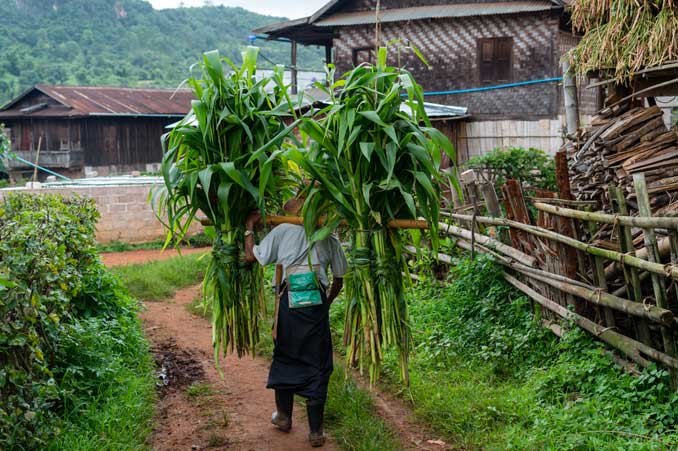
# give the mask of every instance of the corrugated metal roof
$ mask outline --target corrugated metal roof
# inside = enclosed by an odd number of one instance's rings
[[[64,86],[36,85],[33,89],[29,90],[5,106],[0,112],[0,117],[20,116],[37,117],[67,117],[90,116],[183,116],[190,110],[193,97],[191,90],[183,89],[179,90],[169,89]],[[60,103],[51,106],[29,113],[24,112],[14,106],[24,97],[34,90],[40,91]]]
[[[468,108],[466,107],[439,104],[435,103],[425,102],[423,104],[425,112],[429,118],[443,118],[462,117],[467,115]],[[400,104],[400,110],[409,114],[412,115],[412,110],[406,102]]]
[[[435,5],[391,9],[380,10],[380,22],[393,22],[432,18],[463,17],[502,14],[525,13],[532,12],[549,11],[553,9],[561,9],[550,1],[543,1],[534,0],[528,1],[481,3]],[[335,14],[314,22],[314,25],[324,27],[370,24],[375,22],[375,11],[361,11],[359,12],[341,13]]]

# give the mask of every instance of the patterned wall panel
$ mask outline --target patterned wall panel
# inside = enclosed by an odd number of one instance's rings
[[[478,39],[493,37],[513,37],[512,63],[512,81],[519,81],[548,78],[560,75],[558,39],[558,18],[546,12],[542,13],[500,15],[462,18],[430,19],[382,24],[383,43],[396,38],[405,43],[410,41],[420,49],[430,64],[430,69],[421,63],[411,51],[404,51],[400,56],[400,63],[413,72],[416,78],[426,91],[443,91],[476,87],[480,86],[478,70]],[[524,118],[555,117],[559,109],[559,86],[555,83],[519,88],[504,89],[477,93],[429,97],[429,101],[470,107],[469,112],[476,117],[520,117]],[[334,42],[337,70],[342,72],[351,68],[353,49],[374,45],[374,25],[339,27]],[[397,52],[391,51],[391,63],[397,63]]]

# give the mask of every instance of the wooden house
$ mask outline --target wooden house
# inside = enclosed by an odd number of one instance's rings
[[[160,139],[167,125],[180,119],[190,110],[192,95],[189,90],[142,89],[106,87],[84,87],[35,85],[0,109],[0,124],[4,123],[5,131],[10,138],[13,152],[23,159],[63,174],[71,176],[78,176],[95,172],[99,175],[105,175],[135,171],[153,171],[157,169],[162,158]],[[10,171],[15,174],[33,171],[28,164],[13,159],[9,164]]]
[[[460,162],[497,147],[514,146],[536,147],[554,153],[562,143],[563,114],[560,56],[579,42],[569,27],[568,15],[561,1],[543,0],[490,1],[474,0],[381,0],[379,15],[381,43],[397,40],[404,44],[413,43],[426,58],[429,66],[420,61],[413,51],[390,52],[391,63],[401,65],[409,69],[424,89],[426,102],[467,107],[470,117],[459,123],[455,138]],[[311,16],[253,30],[272,39],[287,38],[293,44],[326,46],[326,60],[335,64],[338,74],[366,61],[374,61],[376,0],[332,0]],[[596,106],[595,91],[580,90],[580,111],[588,115]]]

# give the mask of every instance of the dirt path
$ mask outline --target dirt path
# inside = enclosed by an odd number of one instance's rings
[[[120,252],[100,253],[102,260],[105,265],[110,267],[124,265],[145,263],[156,260],[163,260],[180,255],[176,249],[167,249],[163,251],[159,249],[141,249],[139,250]],[[186,248],[181,250],[181,255],[185,255],[203,252],[211,248]]]
[[[274,406],[273,392],[265,388],[269,364],[263,359],[239,358],[231,356],[222,359],[222,365],[225,375],[224,381],[220,378],[214,366],[211,350],[211,326],[207,320],[189,314],[185,306],[199,294],[199,286],[179,290],[171,301],[146,303],[147,310],[141,314],[150,340],[156,348],[156,355],[175,354],[180,374],[204,373],[194,378],[192,389],[189,383],[181,383],[173,388],[169,388],[159,405],[159,421],[153,437],[153,449],[157,451],[176,450],[297,451],[311,448],[307,443],[308,429],[303,406],[295,405],[293,430],[289,433],[282,433],[270,424],[270,416]],[[331,441],[323,449],[331,451],[339,448]],[[195,371],[196,363],[201,371]]]
[[[283,433],[270,424],[270,416],[274,406],[273,392],[265,388],[269,362],[261,358],[238,358],[232,355],[221,359],[225,379],[220,377],[214,365],[211,342],[211,324],[206,320],[189,313],[186,306],[200,294],[200,287],[196,285],[178,291],[172,299],[161,302],[147,302],[141,316],[159,368],[161,378],[168,385],[160,390],[157,423],[152,439],[152,448],[156,451],[209,450],[262,451],[297,451],[311,449],[307,442],[308,428],[303,405],[295,404],[293,430],[289,433]],[[414,421],[410,406],[397,397],[375,390],[373,396],[378,414],[392,426],[406,449],[420,451],[446,451],[452,449],[445,442],[438,440],[422,425]],[[177,256],[176,250],[138,250],[128,252],[101,254],[105,264],[109,266],[146,262]],[[323,449],[327,451],[339,450],[337,444],[329,440]],[[202,252],[206,249],[185,249],[182,254]],[[358,382],[366,389],[366,382]]]

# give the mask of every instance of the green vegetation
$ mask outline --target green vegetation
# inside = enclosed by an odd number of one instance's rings
[[[192,105],[192,111],[171,130],[166,139],[166,150],[162,162],[162,172],[165,184],[153,194],[154,204],[167,217],[168,239],[182,240],[198,211],[211,221],[215,235],[212,252],[203,285],[206,300],[211,303],[215,360],[221,351],[236,351],[239,356],[254,350],[259,339],[258,323],[264,306],[263,271],[259,264],[241,264],[241,253],[245,240],[245,222],[252,211],[281,205],[290,181],[285,175],[285,164],[274,151],[295,126],[285,124],[283,116],[290,114],[290,97],[283,80],[283,68],[279,65],[271,76],[256,79],[258,47],[248,47],[243,53],[243,63],[239,68],[230,59],[221,57],[217,50],[205,53],[188,82],[196,98]]]
[[[205,254],[191,254],[143,264],[135,264],[116,267],[111,270],[120,277],[132,296],[143,301],[155,301],[171,298],[175,293],[179,289],[198,283],[204,275],[209,259]]]
[[[0,205],[0,315],[3,319],[0,327],[0,449],[97,450],[144,449],[153,414],[154,380],[148,347],[136,316],[137,305],[115,278],[105,270],[96,253],[94,243],[95,225],[98,215],[93,201],[80,198],[63,199],[55,195],[34,196],[22,194],[7,196]]]
[[[486,170],[495,186],[503,185],[507,179],[515,179],[525,183],[528,187],[556,191],[555,160],[543,151],[535,148],[510,147],[508,148],[497,148],[487,154],[471,158],[467,163],[469,167]]]
[[[344,450],[374,451],[397,451],[402,450],[399,439],[387,423],[376,412],[371,395],[368,391],[358,388],[352,379],[346,379],[345,368],[341,365],[335,365],[328,389],[328,399],[326,407],[326,424],[333,437]]]
[[[407,383],[409,340],[407,304],[404,298],[402,272],[406,269],[399,232],[387,226],[390,220],[427,218],[432,247],[437,250],[442,177],[439,170],[443,153],[455,161],[454,150],[449,140],[438,130],[433,128],[424,110],[422,88],[406,69],[387,66],[387,47],[378,50],[376,65],[361,64],[327,87],[317,85],[329,96],[328,106],[313,117],[303,118],[299,129],[312,140],[308,149],[290,149],[285,155],[301,167],[311,181],[304,190],[307,196],[303,206],[304,225],[311,242],[326,239],[343,221],[347,226],[352,241],[346,284],[347,307],[345,331],[348,365],[368,371],[372,382],[378,380],[382,355],[388,347],[396,349],[400,359],[401,379]],[[317,225],[322,217],[327,220],[318,230]]]
[[[8,179],[7,169],[4,164],[4,159],[11,156],[11,148],[9,139],[4,132],[4,124],[0,123],[0,188],[3,188],[9,186]]]
[[[234,61],[240,63],[240,50],[247,44],[251,29],[284,19],[259,15],[240,8],[228,8],[221,6],[154,10],[148,2],[140,0],[0,0],[0,106],[32,85],[38,83],[57,84],[155,87],[175,87],[186,78],[186,69],[205,51],[217,49]],[[289,44],[257,40],[267,58],[279,64],[289,64]],[[305,70],[322,68],[323,52],[315,47],[299,47],[299,66]]]
[[[558,339],[534,319],[529,300],[503,281],[500,267],[486,258],[479,258],[474,262],[462,258],[452,272],[452,283],[444,288],[418,284],[410,297],[411,320],[415,347],[411,361],[411,388],[401,393],[413,401],[417,416],[424,422],[430,424],[451,443],[466,450],[576,451],[661,450],[675,449],[678,444],[678,395],[669,391],[667,371],[654,367],[644,370],[640,377],[633,377],[616,366],[604,351],[604,345],[574,327],[562,339]],[[396,355],[388,355],[384,368],[392,389],[401,392],[402,388],[397,382],[398,372]]]
[[[156,249],[163,249],[166,240],[156,240],[154,241],[139,243],[129,243],[121,241],[114,241],[104,244],[97,244],[97,251],[101,253],[112,252],[123,252],[135,250]],[[195,248],[211,246],[212,240],[205,233],[201,232],[197,234],[183,239],[183,246]]]

